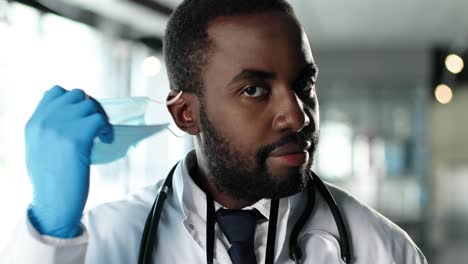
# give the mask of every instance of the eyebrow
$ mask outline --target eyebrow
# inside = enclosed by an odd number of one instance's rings
[[[275,79],[276,77],[276,73],[259,70],[251,69],[244,69],[232,79],[231,84],[239,81],[251,79]]]
[[[231,84],[239,81],[251,79],[275,79],[276,77],[276,73],[253,69],[244,69],[232,79]],[[301,71],[297,78],[295,79],[301,79],[305,77],[314,76],[316,75],[318,71],[318,66],[314,63],[308,63]]]

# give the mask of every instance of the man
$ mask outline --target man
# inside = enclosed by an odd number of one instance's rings
[[[195,147],[175,169],[157,231],[146,235],[155,237],[155,246],[151,247],[152,263],[294,263],[290,256],[296,242],[301,253],[300,263],[343,263],[344,239],[328,197],[320,190],[318,177],[312,180],[310,171],[319,134],[319,109],[315,88],[318,69],[313,59],[308,40],[289,5],[284,0],[186,0],[175,11],[168,24],[164,42],[164,53],[171,85],[170,100],[182,91],[182,95],[168,109],[179,128],[194,137]],[[136,263],[147,217],[161,182],[117,202],[103,205],[89,212],[81,219],[89,187],[89,155],[95,136],[106,142],[112,142],[112,130],[98,104],[80,90],[67,91],[59,87],[55,87],[46,93],[26,127],[27,165],[34,189],[34,197],[26,220],[5,255],[8,263]],[[351,263],[426,263],[424,257],[408,236],[398,227],[339,188],[328,185],[342,215],[351,247]],[[308,203],[308,197],[315,200],[311,213],[302,219]],[[295,224],[302,221],[304,226],[294,232]],[[276,200],[279,204],[276,217],[274,211]],[[212,205],[216,215],[209,214]],[[297,232],[297,240],[289,240]]]

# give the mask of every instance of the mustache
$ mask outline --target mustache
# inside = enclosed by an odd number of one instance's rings
[[[299,131],[301,132],[287,134],[278,140],[274,142],[261,147],[258,151],[256,155],[256,160],[259,165],[263,164],[271,152],[278,148],[282,146],[290,143],[305,144],[305,141],[311,141],[311,147],[309,151],[313,153],[318,143],[318,131]]]

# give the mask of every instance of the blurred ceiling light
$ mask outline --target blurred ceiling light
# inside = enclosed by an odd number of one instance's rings
[[[451,88],[444,84],[441,84],[437,86],[435,90],[435,96],[438,102],[442,104],[447,104],[452,100],[453,94]]]
[[[445,64],[448,70],[453,73],[456,74],[460,73],[463,69],[464,67],[464,63],[463,59],[459,56],[455,54],[452,54],[448,55],[445,61]]]
[[[154,56],[147,57],[144,61],[142,66],[144,75],[148,77],[153,77],[157,75],[161,70],[161,62],[158,58]]]

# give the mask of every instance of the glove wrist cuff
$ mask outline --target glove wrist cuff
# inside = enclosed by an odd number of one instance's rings
[[[54,225],[50,223],[47,223],[46,219],[39,217],[37,213],[30,204],[27,211],[27,216],[32,226],[42,235],[46,235],[54,237],[63,238],[73,238],[78,236],[82,234],[84,229],[80,222],[71,225],[69,224]]]

